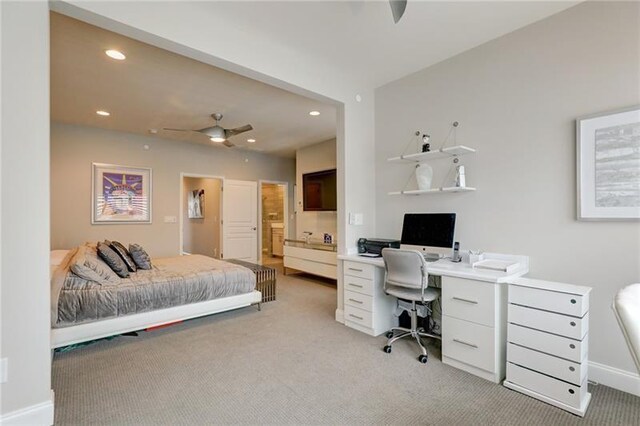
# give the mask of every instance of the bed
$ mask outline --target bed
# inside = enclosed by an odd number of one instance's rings
[[[95,255],[95,246],[88,243],[67,251],[56,250],[51,252],[51,340],[53,348],[162,325],[261,303],[261,293],[255,290],[256,284],[255,273],[242,266],[199,255],[154,259],[151,270],[139,270],[127,278],[119,278],[113,281],[94,281],[80,277],[71,271],[71,266],[86,253],[87,257]]]

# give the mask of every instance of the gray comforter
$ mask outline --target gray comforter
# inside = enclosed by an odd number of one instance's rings
[[[128,278],[112,283],[100,283],[81,278],[70,271],[69,267],[75,252],[72,250],[55,272],[52,278],[52,327],[57,328],[121,316],[128,315],[247,293],[255,290],[256,278],[252,271],[244,267],[200,255],[183,256],[170,258],[154,259],[152,270],[139,270]]]

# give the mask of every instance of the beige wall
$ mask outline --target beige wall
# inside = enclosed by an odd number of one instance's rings
[[[457,237],[463,249],[481,249],[487,251],[530,255],[532,277],[591,286],[590,335],[589,360],[632,372],[635,368],[611,309],[612,298],[619,288],[640,280],[640,222],[580,222],[576,220],[576,173],[575,118],[585,115],[640,104],[640,4],[607,2],[582,4],[378,89],[376,93],[376,137],[377,229],[379,237],[399,237],[403,212],[458,212]],[[429,132],[436,147],[445,138],[450,122],[459,119],[458,143],[477,148],[477,154],[461,158],[467,169],[467,184],[478,188],[476,193],[423,196],[388,196],[387,192],[402,189],[413,168],[409,165],[388,164],[386,159],[399,154],[415,129]],[[450,165],[448,160],[438,160],[434,182],[441,182]]]
[[[179,142],[95,128],[53,123],[51,130],[51,243],[52,249],[72,247],[85,241],[95,241],[106,238],[126,243],[137,242],[144,246],[152,256],[174,256],[180,252],[179,225],[181,173],[220,176],[230,179],[249,180],[269,179],[293,183],[295,176],[295,160],[234,149]],[[91,162],[150,167],[153,169],[153,224],[101,225],[91,225],[90,218],[91,190]],[[176,217],[176,223],[164,223],[165,216]],[[142,148],[146,144],[150,146],[149,151]]]
[[[205,178],[184,177],[183,182],[183,201],[182,206],[183,228],[183,250],[188,253],[193,254],[199,254],[219,258],[221,243],[220,233],[221,197],[221,180]],[[204,218],[188,218],[188,191],[204,189]]]
[[[335,169],[337,164],[336,153],[336,139],[326,141],[300,149],[296,153],[296,225],[297,237],[302,239],[304,231],[308,231],[313,233],[312,238],[322,238],[324,233],[329,233],[337,237],[337,212],[333,211],[322,211],[316,212],[303,210],[303,197],[302,174],[331,169]]]

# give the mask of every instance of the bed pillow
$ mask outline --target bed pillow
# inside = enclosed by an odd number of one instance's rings
[[[130,255],[129,251],[118,241],[108,242],[105,239],[105,244],[106,244],[119,255],[126,265],[130,272],[136,272],[137,268],[136,264]]]
[[[110,247],[106,244],[101,242],[97,246],[98,254],[105,262],[119,277],[123,278],[127,278],[130,274],[126,264],[118,254]]]
[[[103,261],[99,258],[96,247],[92,245],[84,245],[77,248],[78,250],[69,263],[69,269],[76,275],[84,279],[102,284],[115,284],[121,280],[115,272]]]
[[[129,251],[138,268],[148,270],[152,268],[150,256],[147,253],[140,245],[136,244],[129,244]]]

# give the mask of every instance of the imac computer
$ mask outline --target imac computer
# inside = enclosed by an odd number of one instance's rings
[[[452,254],[454,243],[454,237],[456,213],[406,213],[404,217],[401,241],[401,248],[417,250],[423,253],[424,258],[428,261],[435,261],[442,257]]]

